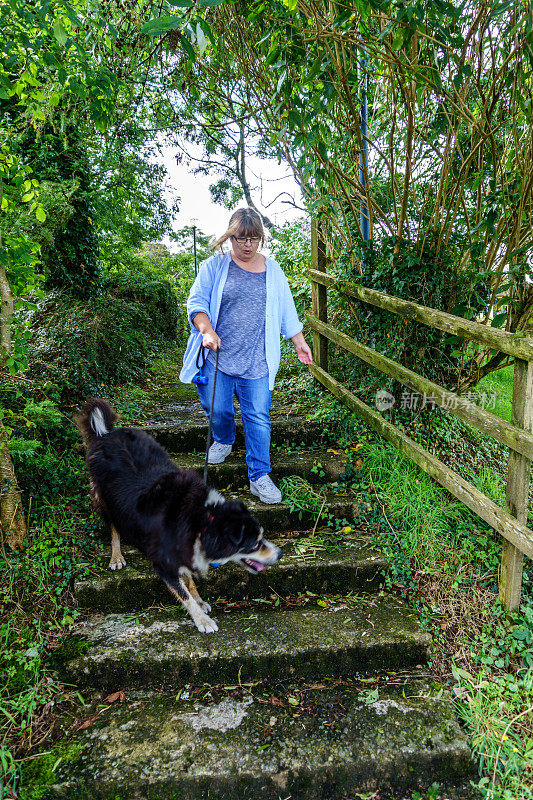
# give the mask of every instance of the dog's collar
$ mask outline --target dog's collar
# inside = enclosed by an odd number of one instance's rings
[[[214,519],[214,516],[211,514],[209,514],[208,519],[208,521],[205,527],[201,530],[200,534],[200,538],[204,536],[208,526]]]
[[[214,516],[210,514],[209,516],[208,523],[202,530],[199,537],[203,537],[206,531],[208,525],[213,521],[214,517]],[[211,562],[210,565],[211,566],[215,568],[219,567],[221,563]]]

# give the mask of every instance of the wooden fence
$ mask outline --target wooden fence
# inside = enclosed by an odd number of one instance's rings
[[[512,610],[519,607],[524,554],[533,559],[533,531],[527,527],[527,514],[531,463],[533,453],[533,337],[520,333],[512,334],[351,283],[339,281],[327,274],[325,252],[315,223],[312,230],[312,269],[308,272],[312,283],[312,312],[308,317],[308,323],[313,332],[314,364],[309,368],[315,378],[356,414],[436,480],[454,496],[502,535],[503,547],[499,588],[500,598],[505,607]],[[361,301],[448,333],[479,342],[514,357],[512,424],[460,396],[440,386],[348,336],[327,323],[327,289],[340,292]],[[506,494],[506,507],[502,508],[357,397],[328,373],[328,342],[333,342],[411,389],[424,393],[425,397],[492,437],[509,448]]]

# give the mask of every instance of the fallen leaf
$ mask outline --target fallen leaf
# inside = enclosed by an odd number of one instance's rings
[[[299,701],[296,697],[290,696],[289,695],[288,700],[289,704],[296,706],[299,705]]]
[[[93,715],[93,716],[84,721],[78,728],[77,731],[83,730],[87,728],[97,719],[98,715]]]
[[[122,702],[127,699],[123,691],[118,691],[109,695],[105,698],[104,702],[108,703],[112,703],[118,700]]]
[[[272,696],[269,700],[268,702],[272,705],[280,707],[284,707],[285,705],[283,701],[276,697]]]

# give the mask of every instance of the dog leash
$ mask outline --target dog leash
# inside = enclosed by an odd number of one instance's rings
[[[208,459],[208,454],[210,446],[212,427],[212,420],[216,385],[220,347],[216,349],[216,356],[215,369],[212,394],[207,436],[205,460],[203,477],[204,483],[207,483]],[[203,346],[201,343],[199,352],[197,356],[196,364],[199,368],[199,374],[193,382],[205,385],[208,381],[207,377],[203,375],[203,367],[205,367],[206,358],[203,350]],[[200,367],[199,362],[200,352],[202,353],[203,361],[202,365]],[[215,568],[220,566],[220,563],[211,562],[211,566]]]
[[[208,454],[211,442],[212,424],[213,411],[217,377],[219,356],[220,348],[216,348],[216,357],[214,377],[210,413],[209,418],[207,439],[206,448],[204,470],[203,477],[204,483],[207,483],[208,461]],[[204,366],[205,364],[205,353],[203,354],[204,360]],[[201,349],[203,349],[203,345],[201,345]]]

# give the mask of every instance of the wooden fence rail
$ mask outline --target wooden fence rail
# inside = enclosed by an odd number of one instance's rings
[[[313,294],[312,313],[307,317],[313,336],[315,363],[309,368],[316,379],[369,425],[434,478],[453,495],[503,536],[503,547],[500,580],[500,598],[505,607],[516,610],[520,601],[524,554],[533,559],[533,530],[527,528],[527,515],[531,461],[533,457],[533,337],[499,330],[351,283],[337,280],[326,272],[325,252],[315,222],[312,229],[312,267],[309,272]],[[464,338],[477,341],[514,357],[512,423],[508,422],[353,339],[327,323],[327,290],[335,290],[407,318]],[[380,371],[423,393],[425,397],[507,446],[510,450],[506,490],[506,508],[501,507],[363,402],[328,373],[328,342],[332,342],[357,356]]]

